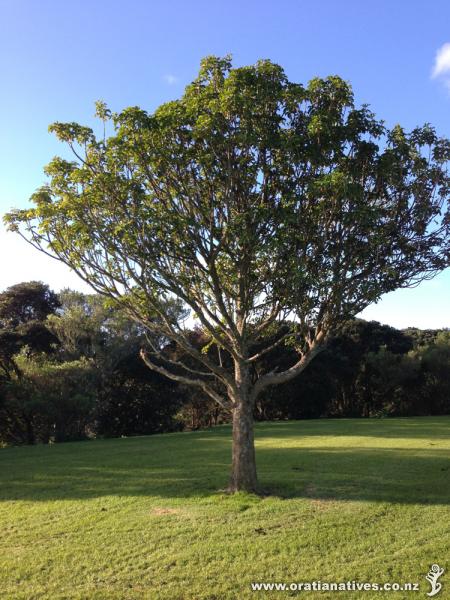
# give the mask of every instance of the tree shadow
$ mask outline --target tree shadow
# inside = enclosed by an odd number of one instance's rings
[[[61,444],[52,446],[9,448],[0,451],[0,501],[23,500],[38,501],[84,499],[108,496],[138,496],[152,498],[212,498],[226,485],[230,461],[230,431],[228,427],[221,427],[211,431]],[[352,500],[417,504],[450,504],[450,485],[448,451],[434,447],[420,448],[351,447],[334,444],[331,439],[328,446],[312,447],[279,447],[268,445],[274,437],[280,437],[280,446],[289,433],[285,428],[258,426],[257,464],[261,485],[272,495],[282,498],[300,498],[330,500]],[[312,435],[302,421],[296,435]],[[353,426],[354,435],[361,435],[357,426]],[[327,434],[321,421],[323,435]]]
[[[450,470],[449,451],[442,449],[409,449],[369,447],[359,448],[347,448],[327,446],[318,448],[303,448],[259,449],[258,460],[260,478],[271,494],[286,498],[301,497],[319,500],[338,500],[382,502],[414,504],[450,504]],[[285,476],[290,470],[290,477]],[[283,476],[279,474],[282,468]]]
[[[388,438],[403,438],[445,440],[450,440],[450,416],[440,416],[438,417],[423,417],[385,418],[381,419],[369,418],[316,419],[296,421],[288,421],[264,422],[258,424],[258,429],[261,434],[271,437],[290,437],[323,436],[329,435],[334,437],[345,436]]]

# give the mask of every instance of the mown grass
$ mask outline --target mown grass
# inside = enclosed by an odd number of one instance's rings
[[[411,595],[423,598],[430,587],[424,578],[432,562],[445,567],[442,597],[449,593],[450,417],[377,420],[322,420],[298,422],[265,423],[257,426],[257,457],[260,481],[270,494],[262,497],[243,494],[232,496],[217,491],[225,487],[230,460],[230,429],[223,426],[210,431],[32,447],[0,449],[0,597],[4,599],[171,599],[213,600],[294,597],[296,592],[251,592],[250,581],[298,582],[315,580],[328,581],[419,582],[421,593]],[[412,596],[404,592],[302,593],[307,598],[403,598]]]

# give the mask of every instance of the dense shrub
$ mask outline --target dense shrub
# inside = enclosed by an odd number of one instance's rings
[[[3,443],[17,443],[56,442],[83,438],[87,436],[90,417],[96,400],[96,374],[92,364],[85,359],[58,364],[50,362],[43,357],[32,361],[21,356],[18,360],[22,375],[8,384],[4,390],[4,398],[0,411],[1,423],[0,436]]]

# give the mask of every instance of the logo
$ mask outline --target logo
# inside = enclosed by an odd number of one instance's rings
[[[431,591],[426,594],[430,597],[434,596],[440,592],[442,588],[442,584],[437,581],[442,575],[444,572],[444,568],[440,568],[438,564],[433,564],[425,578],[427,579],[431,586]]]

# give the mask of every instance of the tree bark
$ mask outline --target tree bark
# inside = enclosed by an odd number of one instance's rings
[[[25,413],[24,416],[26,432],[26,438],[27,442],[26,443],[30,445],[34,445],[36,441],[35,436],[34,429],[31,417],[28,417]]]
[[[232,446],[232,466],[229,487],[229,491],[234,493],[238,491],[257,492],[258,485],[257,478],[254,439],[254,419],[253,414],[254,400],[251,391],[250,375],[247,367],[240,365],[236,365],[236,379],[237,391],[234,396]]]

